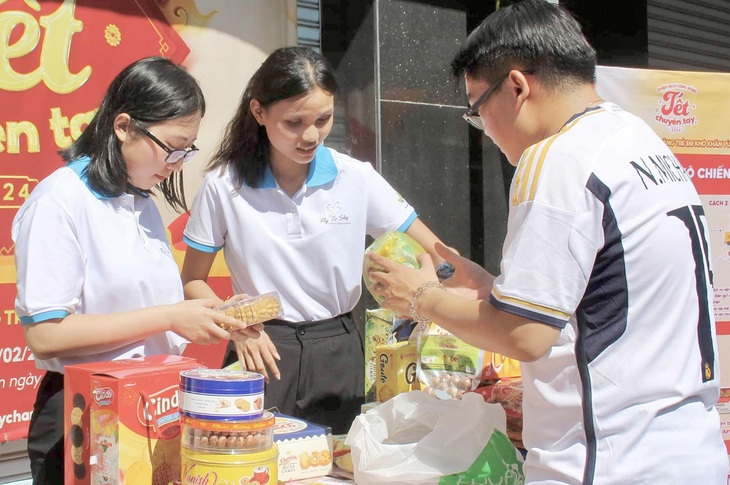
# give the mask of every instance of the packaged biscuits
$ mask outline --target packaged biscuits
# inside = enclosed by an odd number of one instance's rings
[[[236,421],[202,420],[191,418],[185,415],[181,416],[182,430],[182,446],[193,450],[223,454],[231,454],[264,451],[272,447],[273,441],[273,432],[275,420],[273,413],[265,411],[260,419]]]
[[[280,298],[277,292],[270,292],[264,294],[241,300],[226,303],[218,308],[221,311],[230,316],[250,325],[263,322],[274,319],[283,315],[283,309]],[[222,325],[223,330],[230,330]]]

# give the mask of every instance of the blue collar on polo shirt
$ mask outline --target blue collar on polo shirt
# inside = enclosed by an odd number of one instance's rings
[[[87,170],[91,160],[87,155],[72,161],[67,164],[67,167],[75,172],[93,195],[98,199],[114,199],[114,196],[106,196],[94,190],[89,183]],[[131,189],[138,195],[148,198],[149,194],[131,185]]]
[[[315,187],[324,185],[334,180],[337,175],[337,168],[335,164],[334,159],[329,149],[325,148],[324,145],[320,145],[315,152],[315,156],[310,165],[306,183],[307,187]],[[273,174],[269,165],[267,165],[263,180],[258,188],[267,188],[272,189],[277,187]]]
[[[92,189],[90,185],[88,180],[87,169],[91,161],[90,157],[85,156],[78,159],[72,161],[67,164],[67,167],[74,171],[79,177],[82,181],[97,199],[109,199],[114,197],[107,197]]]

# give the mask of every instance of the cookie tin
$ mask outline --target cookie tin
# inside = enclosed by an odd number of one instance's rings
[[[265,411],[260,419],[253,420],[237,421],[203,420],[191,418],[187,416],[181,416],[182,434],[182,447],[197,451],[212,452],[220,454],[245,453],[263,451],[270,448],[273,444],[273,434],[275,418],[271,412]]]
[[[182,468],[182,485],[219,484],[254,485],[276,485],[278,481],[278,447],[274,444],[269,449],[258,452],[235,454],[219,454],[209,453],[182,448],[181,452]]]
[[[259,373],[248,371],[237,371],[218,369],[196,369],[180,372],[180,411],[181,415],[204,420],[249,420],[262,418],[264,405],[264,376]]]

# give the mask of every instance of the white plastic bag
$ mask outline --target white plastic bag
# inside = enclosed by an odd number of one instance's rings
[[[438,484],[441,476],[462,472],[470,467],[487,443],[494,429],[505,432],[506,424],[505,412],[499,404],[485,403],[481,395],[474,393],[466,393],[461,400],[441,400],[422,391],[411,391],[397,396],[358,416],[355,420],[346,438],[346,444],[351,447],[355,482],[359,485],[404,484]]]

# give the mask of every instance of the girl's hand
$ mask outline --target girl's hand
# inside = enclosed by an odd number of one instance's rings
[[[247,339],[243,341],[236,341],[235,344],[239,360],[243,369],[260,373],[264,375],[266,382],[269,382],[269,373],[267,369],[271,371],[271,375],[278,380],[282,377],[276,363],[276,361],[281,359],[275,346],[265,331],[261,331],[258,339]]]

